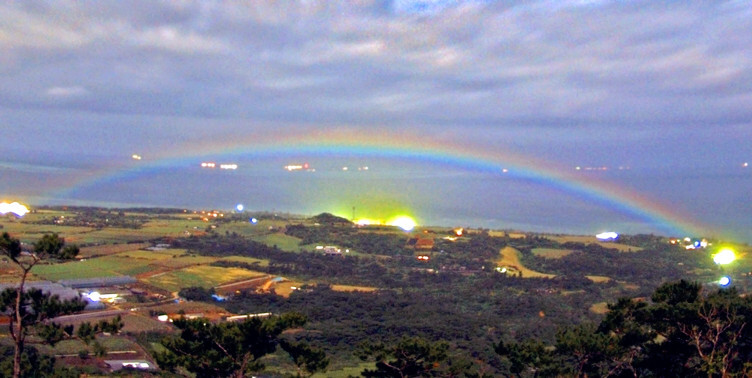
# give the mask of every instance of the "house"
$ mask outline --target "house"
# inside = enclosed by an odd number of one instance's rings
[[[429,251],[433,249],[435,245],[434,238],[423,238],[417,237],[419,238],[412,238],[408,239],[405,247],[411,249],[425,251]]]

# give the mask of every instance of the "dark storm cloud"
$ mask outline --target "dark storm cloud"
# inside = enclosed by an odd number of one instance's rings
[[[752,111],[752,7],[748,2],[565,1],[479,1],[217,2],[213,1],[75,2],[11,2],[0,5],[0,100],[6,112],[78,112],[130,117],[131,133],[118,133],[127,146],[131,138],[170,134],[156,128],[150,117],[177,117],[184,120],[247,120],[216,126],[228,133],[246,131],[256,122],[371,125],[389,128],[422,127],[436,131],[484,128],[482,142],[492,135],[526,144],[532,129],[565,129],[566,137],[598,135],[615,141],[621,133],[673,137],[690,128],[724,125],[747,129]],[[83,121],[71,126],[79,136],[101,124]],[[50,117],[38,117],[37,128],[45,128]],[[181,133],[181,122],[174,122],[175,134]],[[652,127],[662,133],[643,134]]]

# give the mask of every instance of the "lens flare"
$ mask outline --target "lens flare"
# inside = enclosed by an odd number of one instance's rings
[[[720,265],[724,265],[729,264],[735,260],[736,256],[734,251],[728,248],[724,248],[714,255],[713,256],[713,260],[716,264]]]
[[[416,226],[416,222],[412,218],[408,216],[401,216],[394,218],[387,223],[387,225],[399,227],[405,231],[411,231]]]
[[[725,287],[729,285],[730,285],[731,281],[730,277],[726,276],[724,276],[720,278],[718,282],[720,286]]]
[[[22,205],[17,202],[9,203],[3,201],[0,205],[0,215],[4,215],[8,213],[12,213],[18,216],[18,217],[22,217],[29,212],[28,208],[26,206]]]

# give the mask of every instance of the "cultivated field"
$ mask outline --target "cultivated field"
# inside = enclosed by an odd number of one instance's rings
[[[266,273],[259,272],[238,268],[227,268],[211,266],[189,266],[189,267],[160,274],[147,278],[146,282],[151,285],[173,292],[179,291],[182,288],[196,286],[206,288],[211,288],[220,285],[238,281],[250,279],[266,275]]]
[[[573,242],[587,244],[597,244],[605,248],[609,248],[616,249],[622,252],[636,252],[641,250],[643,248],[618,243],[610,242],[602,242],[593,236],[579,235],[546,235],[546,237],[550,239],[560,243]]]
[[[537,278],[541,277],[546,278],[552,278],[556,275],[538,272],[527,268],[522,265],[519,259],[519,251],[513,247],[507,246],[500,250],[500,256],[497,262],[497,266],[511,266],[517,268],[522,274],[522,278]]]
[[[534,255],[546,258],[558,259],[568,255],[574,252],[573,250],[560,249],[548,248],[535,248],[531,251]]]

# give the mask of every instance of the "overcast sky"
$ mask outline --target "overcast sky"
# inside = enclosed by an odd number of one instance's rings
[[[128,156],[135,151],[147,154],[208,140],[262,132],[334,127],[346,129],[409,130],[442,140],[459,139],[485,149],[507,149],[566,164],[604,164],[641,166],[735,166],[752,159],[752,4],[748,1],[341,1],[101,1],[22,1],[0,3],[0,132],[3,138],[0,159],[7,162],[73,160],[88,161],[90,155]]]

